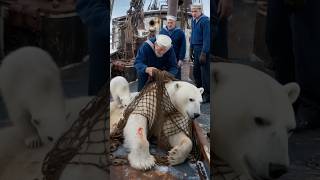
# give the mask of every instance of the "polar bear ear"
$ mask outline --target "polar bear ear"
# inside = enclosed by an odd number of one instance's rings
[[[204,89],[205,88],[200,87],[202,88],[198,88],[201,95],[202,93],[203,95]]]
[[[286,92],[288,94],[289,100],[292,102],[290,103],[294,103],[297,99],[299,95],[300,91],[300,88],[298,84],[296,83],[289,83],[285,85],[284,84],[284,88]]]

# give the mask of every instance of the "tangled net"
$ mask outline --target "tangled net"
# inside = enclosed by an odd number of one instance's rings
[[[197,148],[197,141],[193,135],[192,125],[192,121],[187,117],[181,114],[174,106],[171,102],[170,98],[166,90],[165,85],[167,82],[177,80],[168,73],[169,72],[159,70],[154,73],[153,81],[146,85],[139,94],[129,105],[126,109],[124,113],[124,117],[120,120],[115,129],[110,136],[110,153],[115,152],[120,145],[122,144],[124,139],[123,134],[123,130],[126,124],[128,119],[131,114],[138,114],[143,116],[147,119],[148,127],[148,139],[152,134],[159,138],[157,142],[166,142],[163,144],[167,148],[169,148],[168,139],[169,136],[176,134],[180,132],[184,132],[193,142],[193,151],[192,155],[191,160],[198,159],[201,151]],[[162,156],[157,154],[153,154],[155,158],[158,165],[168,165],[167,156]],[[124,161],[121,163],[111,154],[110,157],[113,162],[113,165],[118,165],[123,164],[128,162]]]
[[[65,167],[71,164],[93,166],[107,172],[108,170],[108,161],[107,157],[109,148],[107,146],[107,125],[107,119],[109,118],[108,107],[109,103],[106,103],[109,99],[108,87],[104,87],[97,97],[90,101],[85,108],[80,111],[79,118],[75,121],[71,127],[57,142],[50,152],[46,156],[43,163],[42,170],[44,180],[58,180]]]

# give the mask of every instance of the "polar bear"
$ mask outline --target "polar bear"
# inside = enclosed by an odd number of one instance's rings
[[[128,119],[124,131],[125,142],[124,146],[128,148],[129,151],[128,158],[131,167],[142,170],[150,169],[155,163],[154,157],[150,154],[149,149],[149,143],[147,139],[147,132],[148,134],[147,123],[148,123],[146,117],[136,114],[131,114]],[[172,81],[165,84],[165,87],[167,91],[171,101],[175,108],[182,114],[192,119],[197,118],[200,114],[200,103],[202,102],[202,98],[203,88],[198,88],[191,84],[187,82],[179,81]],[[186,158],[190,152],[192,148],[192,143],[185,133],[181,132],[180,133],[173,135],[168,138],[169,144],[173,147],[169,152],[168,160],[171,165],[175,165],[183,162]],[[155,119],[155,121],[159,120],[161,119]]]
[[[23,137],[26,145],[31,148],[38,147],[43,143],[54,143],[67,128],[67,123],[65,120],[65,107],[63,93],[60,78],[60,72],[50,55],[41,49],[34,47],[23,47],[11,53],[5,57],[0,68],[0,86],[1,94],[4,100],[8,113],[10,119],[19,130]]]
[[[119,106],[117,102],[115,101],[110,102],[110,133],[112,133],[120,120],[123,116],[124,111],[128,105],[127,103],[129,103],[140,93],[138,92],[134,92],[130,93],[130,101],[126,101],[128,102],[122,106]]]
[[[46,144],[36,149],[32,149],[28,148],[23,145],[23,136],[18,128],[14,126],[8,126],[10,127],[0,128],[0,135],[1,139],[0,148],[0,179],[20,180],[23,176],[24,179],[43,179],[41,171],[42,164],[44,159],[46,155],[52,148],[52,144]],[[65,170],[62,177],[59,179],[88,179],[89,176],[93,179],[105,179],[106,173],[102,174],[103,173],[97,174],[102,171],[95,167],[93,168],[89,166],[79,165],[68,165]],[[79,112],[91,101],[93,97],[87,96],[79,96],[81,97],[76,97],[65,99],[66,109],[66,114],[65,118],[68,123],[68,126],[71,126],[75,120],[79,119]],[[12,171],[16,171],[20,173],[12,173]]]
[[[110,80],[110,92],[114,102],[120,107],[125,107],[130,103],[134,96],[131,96],[128,82],[124,77],[120,76],[116,76]]]
[[[241,179],[275,179],[286,173],[289,165],[288,144],[288,139],[296,124],[292,104],[298,97],[300,90],[299,86],[295,83],[290,83],[285,85],[281,85],[265,73],[244,65],[227,63],[213,63],[211,66],[213,95],[212,98],[213,106],[213,121],[212,125],[214,152],[217,157],[227,163],[233,171],[235,175],[240,175]],[[219,176],[214,179],[231,179],[235,176],[227,178]]]
[[[130,92],[130,89],[128,81],[123,77],[121,76],[115,76],[117,77],[112,78],[110,82],[110,92],[113,99],[114,100],[110,102],[110,133],[112,133],[117,124],[122,117],[123,119],[123,113],[126,108],[131,102],[139,93],[140,92]]]

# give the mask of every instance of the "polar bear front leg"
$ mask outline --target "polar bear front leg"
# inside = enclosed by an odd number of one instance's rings
[[[192,142],[189,138],[189,137],[184,134],[186,133],[181,132],[180,133],[173,135],[169,137],[169,142],[170,144],[173,148],[169,151],[169,155],[168,160],[171,166],[172,165],[176,165],[184,162],[185,160],[188,156],[192,149]]]
[[[145,170],[149,169],[155,165],[155,161],[154,157],[150,154],[149,149],[149,143],[147,140],[147,120],[144,116],[138,115],[130,115],[128,119],[127,123],[124,129],[125,142],[125,146],[129,149],[130,152],[128,156],[128,160],[129,160],[131,166],[136,169]]]
[[[23,136],[26,147],[31,148],[38,148],[43,145],[42,144],[41,139],[36,128],[32,125],[30,112],[29,113],[21,107],[15,104],[10,101],[8,101],[7,106],[9,113],[9,117],[15,126],[20,130],[20,134]]]

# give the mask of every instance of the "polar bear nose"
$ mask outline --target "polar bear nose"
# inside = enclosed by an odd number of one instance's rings
[[[199,113],[194,113],[194,118],[197,118],[201,115]]]
[[[53,138],[49,136],[47,137],[50,142],[54,141],[53,140]]]
[[[269,166],[269,174],[271,178],[278,178],[284,174],[288,171],[287,167],[285,165],[270,163]]]

